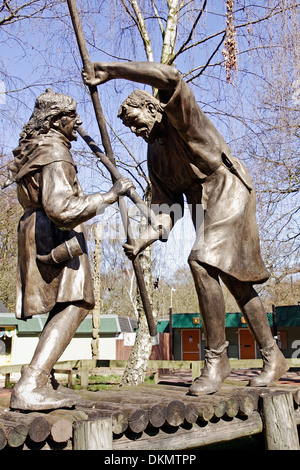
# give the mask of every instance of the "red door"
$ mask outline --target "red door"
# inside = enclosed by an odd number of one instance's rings
[[[182,360],[200,360],[200,330],[198,329],[184,329],[186,330],[182,330]]]
[[[247,329],[240,329],[239,331],[240,345],[240,359],[255,359],[255,341],[253,336],[249,330]]]

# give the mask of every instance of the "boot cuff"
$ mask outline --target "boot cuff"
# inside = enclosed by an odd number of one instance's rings
[[[227,348],[229,344],[229,342],[227,341],[218,349],[213,349],[205,348],[205,356],[209,356],[213,357],[222,355],[222,354]]]
[[[260,352],[263,357],[266,356],[268,356],[274,349],[274,348],[277,344],[274,338],[274,341],[268,346],[264,348],[260,349]]]

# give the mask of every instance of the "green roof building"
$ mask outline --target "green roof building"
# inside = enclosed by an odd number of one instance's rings
[[[41,333],[47,319],[47,315],[37,315],[25,321],[16,318],[14,314],[9,312],[5,311],[0,311],[0,365],[9,364],[25,364],[29,363],[36,347]],[[125,346],[133,344],[137,327],[137,320],[127,317],[120,317],[115,314],[100,316],[99,343],[100,355],[99,359],[125,359],[131,351]],[[92,316],[90,313],[80,325],[75,334],[72,340],[59,360],[64,361],[82,359],[92,359],[91,349],[92,329]],[[124,356],[124,353],[126,357],[116,357],[119,355]],[[0,306],[1,310],[5,309]]]
[[[157,327],[158,335],[152,350],[152,359],[171,359],[170,343],[172,343],[172,353],[174,360],[203,360],[204,356],[205,339],[203,326],[199,313],[178,313],[171,316],[172,335],[170,339],[170,317],[159,321]],[[47,318],[46,315],[36,316],[26,321],[16,319],[14,314],[9,312],[0,304],[0,365],[7,364],[25,364],[30,362]],[[128,359],[135,339],[135,333],[138,326],[137,320],[115,315],[101,315],[100,320],[99,341],[100,359]],[[267,313],[270,326],[281,350],[287,358],[300,358],[300,304],[290,306],[277,306],[274,313]],[[228,352],[230,359],[260,359],[259,349],[254,340],[241,313],[227,313],[225,321],[227,339],[229,343]],[[85,359],[91,359],[92,316],[90,313],[80,325],[74,337],[59,360],[63,361]]]
[[[196,313],[178,313],[172,315],[173,356],[175,360],[202,360],[204,356],[205,338],[200,314]],[[290,306],[279,306],[275,308],[275,312],[267,313],[270,326],[281,350],[286,357],[300,357],[300,305],[294,305]],[[230,358],[235,359],[251,359],[260,358],[259,350],[252,335],[248,329],[247,325],[241,313],[227,313],[225,321],[226,333],[227,339],[229,343],[228,353]],[[161,333],[169,333],[170,327],[170,318],[158,321],[158,331]]]

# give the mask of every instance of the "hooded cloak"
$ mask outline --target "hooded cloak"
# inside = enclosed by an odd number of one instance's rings
[[[70,142],[62,134],[50,128],[49,133],[40,135],[30,139],[21,139],[18,146],[14,151],[14,161],[10,169],[14,176],[18,186],[17,191],[19,201],[24,209],[24,214],[19,221],[18,232],[18,259],[16,313],[17,318],[25,319],[33,315],[47,313],[51,311],[57,303],[71,303],[75,302],[89,309],[93,308],[94,302],[92,279],[87,252],[84,229],[82,222],[88,219],[88,208],[92,197],[98,195],[84,196],[77,178],[76,167],[70,152]],[[83,252],[81,256],[69,260],[56,265],[48,265],[37,260],[37,255],[45,255],[65,241],[76,236]]]

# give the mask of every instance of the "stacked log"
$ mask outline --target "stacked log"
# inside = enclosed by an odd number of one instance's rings
[[[157,387],[141,386],[137,388],[125,387],[121,389],[97,392],[83,392],[84,403],[76,407],[88,413],[86,409],[88,408],[102,412],[102,416],[107,416],[113,412],[124,412],[128,421],[128,429],[136,433],[143,432],[148,426],[159,428],[165,426],[178,427],[184,423],[193,424],[199,421],[208,422],[214,419],[227,418],[231,419],[238,415],[245,416],[250,416],[257,404],[257,400],[243,390],[237,390],[234,395],[227,390],[214,395],[197,397],[188,395],[187,390],[183,387],[178,387],[171,385]],[[119,433],[115,428],[114,433]],[[172,399],[169,398],[172,393]]]
[[[31,441],[37,443],[42,442],[47,439],[50,433],[50,425],[44,416],[34,413],[25,414],[17,412],[9,411],[0,412],[0,419],[14,424],[15,427],[19,426],[20,424],[24,426],[25,431],[26,435],[24,441],[28,436]]]
[[[28,433],[27,428],[24,424],[18,424],[9,420],[0,419],[0,447],[1,451],[7,444],[10,447],[19,447],[24,443]]]
[[[184,402],[188,402],[201,403],[202,407],[204,405],[210,409],[210,414],[212,413],[211,406],[214,410],[213,413],[207,421],[213,418],[211,417],[220,418],[225,417],[232,418],[238,415],[246,416],[250,416],[254,410],[257,410],[259,397],[262,392],[262,389],[251,389],[244,387],[238,388],[234,387],[223,388],[215,394],[196,397],[188,395],[187,392],[183,395],[183,387],[172,386],[172,391],[173,397],[179,395]],[[164,394],[170,390],[170,386],[162,386],[157,393]],[[209,412],[207,412],[203,415],[209,417]]]
[[[73,437],[73,422],[77,420],[89,419],[88,415],[82,411],[76,410],[56,410],[50,413],[34,412],[25,413],[14,411],[0,411],[0,449],[2,449],[7,445],[10,447],[21,447],[28,438],[30,442],[37,444],[45,442],[48,439],[56,443],[66,442]]]
[[[236,417],[241,417],[244,422],[253,415],[257,415],[260,408],[260,397],[268,392],[268,389],[256,389],[248,387],[223,387],[215,394],[196,397],[188,394],[188,389],[181,386],[169,385],[147,386],[124,387],[107,391],[93,392],[80,392],[83,398],[83,402],[72,410],[56,410],[49,412],[34,412],[0,411],[0,450],[8,446],[12,448],[18,448],[29,442],[38,444],[43,442],[62,443],[73,441],[75,427],[84,421],[100,421],[104,418],[110,418],[113,435],[118,439],[125,433],[134,433],[136,440],[148,428],[151,434],[150,428],[158,430],[161,428],[171,434],[181,427],[185,429],[191,429],[196,422],[200,428],[208,428],[212,424],[224,420],[228,422],[234,421]],[[300,389],[293,389],[292,394],[297,419],[300,418]],[[170,427],[174,429],[168,431]]]

